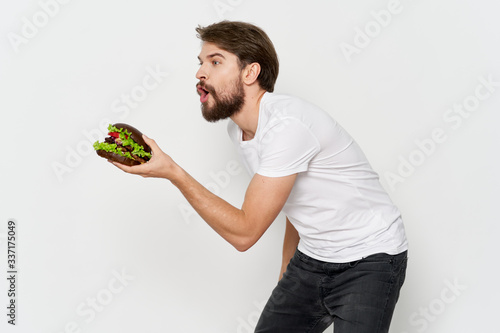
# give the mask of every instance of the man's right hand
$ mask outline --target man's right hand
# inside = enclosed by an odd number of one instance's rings
[[[154,140],[147,137],[148,136],[143,135],[144,141],[151,147],[152,153],[152,158],[146,163],[134,166],[128,166],[115,162],[110,162],[120,169],[128,173],[139,175],[143,177],[163,178],[171,180],[174,176],[175,172],[179,170],[179,166],[174,162],[172,158],[161,150]]]

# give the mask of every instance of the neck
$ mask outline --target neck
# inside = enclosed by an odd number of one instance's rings
[[[258,125],[260,102],[262,98],[266,91],[260,88],[256,93],[250,94],[245,97],[245,103],[242,109],[230,118],[239,126],[243,133],[243,140],[245,141],[253,139],[255,135]]]

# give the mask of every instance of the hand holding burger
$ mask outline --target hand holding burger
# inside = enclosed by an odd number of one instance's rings
[[[129,125],[119,123],[108,126],[109,136],[101,143],[97,142],[93,145],[98,155],[106,159],[120,169],[128,173],[135,174],[145,177],[165,178],[170,180],[174,177],[174,173],[181,170],[179,166],[166,154],[161,150],[154,140],[150,139],[135,128]],[[132,139],[133,143],[128,140]]]

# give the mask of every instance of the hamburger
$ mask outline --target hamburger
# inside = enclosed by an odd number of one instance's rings
[[[116,123],[108,126],[108,137],[105,138],[104,142],[95,142],[93,146],[99,156],[103,157],[103,158],[129,166],[138,165],[148,162],[151,158],[151,149],[145,142],[140,131],[134,127],[123,123]]]

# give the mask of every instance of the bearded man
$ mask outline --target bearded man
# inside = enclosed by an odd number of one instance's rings
[[[262,29],[249,23],[224,21],[195,29],[203,43],[199,55],[200,67],[196,75],[203,117],[210,123],[229,118],[228,133],[252,178],[247,189],[242,207],[235,207],[206,189],[160,149],[154,140],[144,137],[154,154],[147,164],[129,167],[115,163],[121,170],[146,177],[166,178],[178,188],[201,217],[222,237],[240,251],[245,251],[255,244],[282,211],[287,215],[280,278],[262,313],[255,332],[286,333],[322,332],[334,322],[335,333],[377,333],[388,332],[394,309],[405,278],[408,245],[400,212],[381,185],[378,176],[353,138],[326,112],[314,105],[297,97],[273,93],[279,70],[278,56],[270,39]]]

